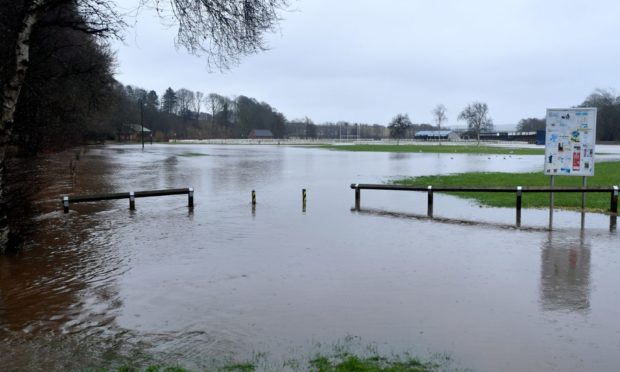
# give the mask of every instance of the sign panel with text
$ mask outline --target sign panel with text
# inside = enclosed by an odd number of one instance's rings
[[[546,122],[546,140],[544,173],[547,175],[594,176],[596,128],[597,108],[577,108],[575,109],[547,109]]]

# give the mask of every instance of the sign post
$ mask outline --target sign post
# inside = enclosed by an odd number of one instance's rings
[[[596,130],[596,124],[597,108],[573,108],[571,109],[547,109],[546,118],[546,141],[544,174],[549,175],[552,189],[554,185],[554,176],[582,176],[582,187],[586,188],[587,182],[586,177],[594,175]],[[552,229],[553,213],[553,192],[550,192],[550,209],[549,228]],[[582,212],[585,208],[585,193],[582,193]]]

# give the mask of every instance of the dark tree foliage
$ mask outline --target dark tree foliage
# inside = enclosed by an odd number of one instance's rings
[[[171,114],[175,112],[177,108],[177,99],[176,92],[170,87],[168,88],[167,88],[163,96],[162,103],[162,110],[167,113]]]
[[[407,132],[412,125],[411,121],[407,114],[397,114],[391,121],[388,126],[390,133],[390,137],[394,138],[398,140],[404,138]]]
[[[516,130],[520,132],[531,132],[541,130],[545,130],[546,126],[546,122],[545,119],[533,118],[526,118],[520,120],[517,126]]]
[[[107,47],[97,42],[90,33],[85,33],[80,27],[85,24],[74,5],[65,5],[47,13],[41,20],[30,39],[30,66],[21,90],[20,103],[16,108],[14,121],[11,128],[12,134],[11,142],[19,148],[22,154],[35,154],[41,151],[59,150],[79,144],[86,138],[94,140],[104,139],[110,129],[101,125],[101,118],[106,115],[111,102],[113,89],[113,56]]]
[[[598,89],[591,93],[580,106],[583,107],[597,107],[597,140],[604,141],[620,141],[620,96],[609,90]]]
[[[150,111],[155,111],[159,109],[159,99],[157,94],[154,90],[150,90],[147,95],[146,98],[145,104],[145,108]]]
[[[259,129],[270,129],[276,138],[282,138],[285,134],[285,119],[283,115],[275,110],[267,103],[259,103],[257,100],[243,96],[239,96],[235,101],[236,133],[240,138],[246,138],[252,130]]]
[[[286,124],[286,133],[287,137],[292,138],[316,138],[317,134],[316,133],[316,126],[312,121],[312,120],[306,117],[302,119],[295,119],[289,120]],[[310,137],[308,134],[308,129],[307,129],[310,124],[314,127],[314,136]]]

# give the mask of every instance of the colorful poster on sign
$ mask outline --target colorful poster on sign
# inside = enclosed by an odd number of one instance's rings
[[[546,122],[546,142],[544,174],[549,175],[594,176],[594,154],[596,135],[596,124],[597,108],[578,108],[576,109],[547,109]]]

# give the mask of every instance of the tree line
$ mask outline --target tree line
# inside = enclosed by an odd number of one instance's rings
[[[592,93],[580,104],[574,107],[592,107],[597,108],[597,126],[596,133],[597,141],[620,141],[620,96],[611,89],[602,89],[598,88]],[[527,118],[519,121],[517,128],[518,131],[530,131],[545,130],[546,123],[544,118]]]
[[[128,23],[113,0],[1,0],[0,6],[0,253],[20,240],[13,233],[8,180],[7,164],[16,154],[31,154],[68,148],[88,138],[99,139],[120,125],[114,114],[136,111],[121,85],[113,78],[113,56],[106,42],[113,37],[121,40]],[[237,63],[242,57],[264,50],[264,33],[274,31],[280,19],[279,12],[287,7],[287,0],[207,0],[191,2],[183,0],[135,0],[135,7],[157,9],[157,16],[167,24],[177,26],[176,43],[192,54],[204,57],[210,67],[225,69]]]

